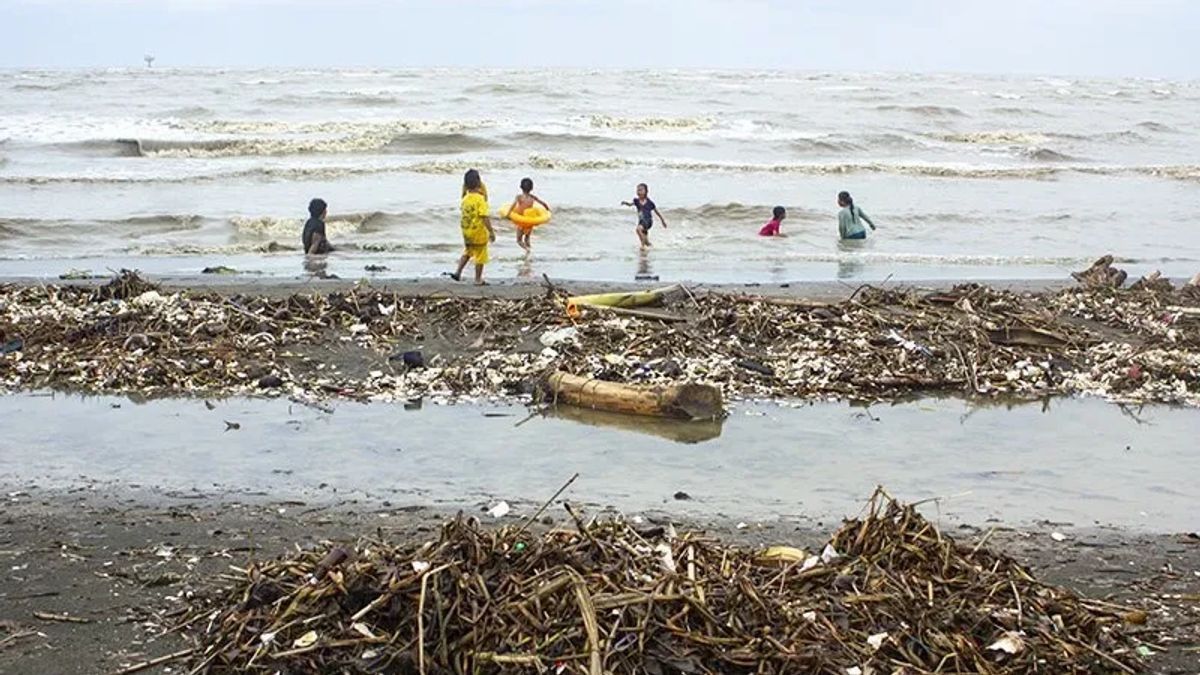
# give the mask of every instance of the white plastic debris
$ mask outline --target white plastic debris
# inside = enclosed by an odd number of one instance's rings
[[[501,518],[511,512],[511,508],[506,501],[500,501],[487,511],[488,515],[494,518]]]
[[[846,669],[846,675],[863,675],[862,669],[856,666],[853,666]]]
[[[297,638],[293,643],[293,648],[297,648],[300,649],[312,646],[318,641],[318,635],[316,631],[310,631]]]
[[[820,558],[822,563],[828,564],[840,558],[840,554],[833,548],[831,544],[827,544],[821,554]]]
[[[163,304],[166,300],[166,298],[156,291],[151,290],[143,293],[132,300],[133,304],[141,306],[153,306]]]
[[[539,342],[546,347],[552,347],[566,343],[574,343],[577,337],[578,331],[574,326],[569,326],[563,328],[546,331],[539,338]]]
[[[1051,539],[1057,542],[1064,542],[1067,538],[1065,535],[1059,532],[1054,532],[1050,534]]]
[[[260,642],[264,645],[270,645],[274,640],[276,636],[276,632],[265,632],[260,635]]]
[[[421,561],[412,561],[412,568],[415,574],[422,574],[426,572],[431,568],[431,564],[429,562]]]
[[[673,573],[677,571],[676,563],[675,563],[672,550],[670,546],[664,543],[660,543],[654,547],[655,552],[659,554],[660,558],[660,563],[665,571]]]
[[[986,649],[992,651],[1001,651],[1010,654],[1016,654],[1024,650],[1025,645],[1021,633],[1013,631],[1008,631],[1002,637],[991,644]]]
[[[883,632],[881,633],[873,634],[867,638],[867,642],[873,649],[878,650],[886,640],[888,637],[888,632]]]

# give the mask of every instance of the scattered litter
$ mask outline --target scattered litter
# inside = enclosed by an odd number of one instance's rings
[[[516,299],[416,298],[364,286],[321,293],[228,297],[207,289],[168,293],[134,272],[123,271],[102,287],[0,285],[0,348],[25,335],[21,348],[0,355],[0,390],[59,389],[148,394],[253,395],[263,374],[278,375],[293,395],[308,400],[335,398],[404,401],[429,396],[440,402],[491,397],[526,400],[544,374],[556,370],[610,382],[662,385],[690,382],[720,387],[725,401],[752,399],[892,399],[922,392],[960,391],[976,395],[1040,398],[1056,394],[1096,395],[1117,401],[1200,405],[1200,287],[1173,288],[1165,279],[1123,290],[1106,285],[1024,295],[969,283],[936,293],[863,287],[851,301],[837,303],[709,293],[677,300],[670,313],[682,322],[588,310],[568,319],[565,294]],[[368,369],[338,368],[303,354],[341,343],[362,351],[365,362],[397,353],[397,336],[440,335],[452,343],[443,357],[396,359],[408,367],[365,378]]]
[[[1067,537],[1063,534],[1059,532],[1052,532],[1050,535],[1051,539],[1057,542],[1062,542],[1066,541]]]
[[[501,501],[488,509],[487,514],[493,518],[501,518],[510,513],[511,508],[506,501]]]

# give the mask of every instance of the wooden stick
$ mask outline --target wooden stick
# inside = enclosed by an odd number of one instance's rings
[[[128,675],[191,655],[195,649],[188,649],[182,650],[133,665],[117,672],[113,675]]]
[[[32,613],[35,618],[46,621],[51,621],[68,623],[85,624],[91,623],[92,619],[72,616],[64,614],[54,614],[40,611],[36,611]]]
[[[550,505],[581,475],[577,472],[567,480],[550,499],[545,502],[533,515],[528,518],[516,532],[514,536],[518,536],[526,531],[526,530],[537,518],[541,516]]]

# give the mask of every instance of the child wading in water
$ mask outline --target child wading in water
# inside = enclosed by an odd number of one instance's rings
[[[784,207],[780,206],[776,206],[773,210],[773,218],[762,227],[759,232],[759,236],[778,237],[782,237],[787,235],[782,234],[780,230],[782,222],[786,217],[786,211]]]
[[[489,261],[488,244],[495,241],[495,234],[489,216],[489,206],[487,202],[485,189],[478,171],[472,168],[464,175],[464,195],[461,202],[461,227],[465,249],[459,261],[456,272],[450,277],[457,281],[461,280],[462,273],[469,261],[475,261],[475,285],[484,285],[483,272],[485,264]]]
[[[638,221],[636,232],[642,247],[646,248],[651,246],[648,236],[649,231],[653,225],[653,216],[656,214],[665,229],[667,224],[653,201],[648,198],[648,186],[644,183],[637,185],[635,201],[629,202],[622,201],[622,206],[634,206],[638,212]]]
[[[509,209],[509,213],[523,214],[528,209],[536,204],[540,205],[547,211],[553,211],[548,204],[536,196],[532,194],[533,182],[530,178],[523,178],[520,183],[521,194],[517,195]],[[517,244],[527,252],[531,252],[530,236],[534,226],[517,224]]]
[[[837,195],[837,202],[841,209],[838,215],[840,238],[844,240],[859,240],[866,239],[866,231],[861,222],[866,222],[873,231],[877,227],[861,209],[856,206],[849,192],[843,191]]]

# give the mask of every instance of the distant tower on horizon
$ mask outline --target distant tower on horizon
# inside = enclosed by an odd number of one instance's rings
[[[155,61],[155,57],[152,55],[146,54],[143,58],[146,64],[146,68],[153,68],[153,62]]]

